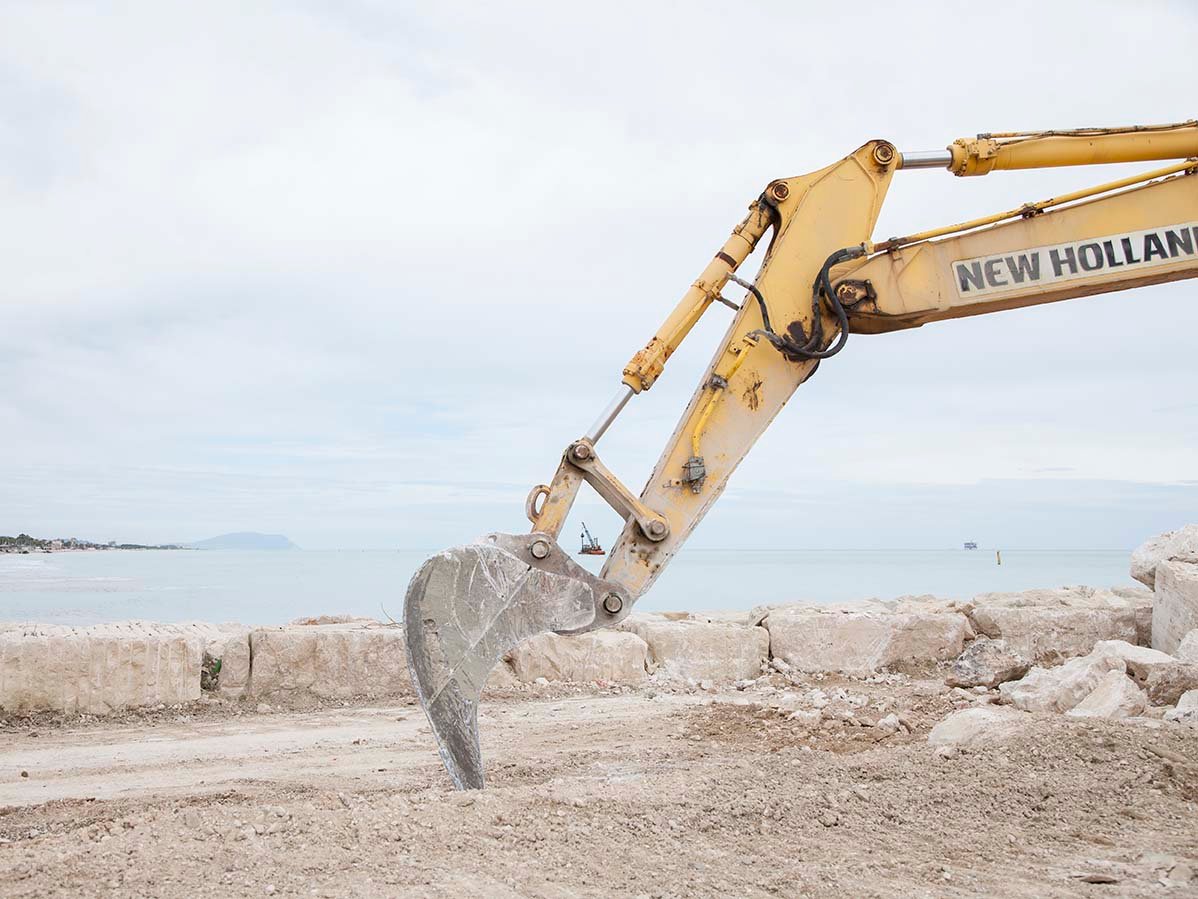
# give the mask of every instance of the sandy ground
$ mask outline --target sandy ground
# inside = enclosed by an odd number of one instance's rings
[[[0,894],[7,896],[397,896],[1198,896],[1198,809],[1198,733],[1175,726],[1149,727],[1044,716],[1029,733],[987,748],[940,759],[925,742],[932,724],[967,701],[934,681],[823,682],[826,691],[843,685],[867,702],[850,721],[809,726],[787,717],[794,695],[769,687],[741,692],[595,691],[486,702],[482,725],[490,765],[488,790],[464,795],[449,790],[420,709],[404,702],[233,715],[229,707],[92,723],[9,720],[0,725]],[[888,711],[898,712],[910,733],[867,726]]]

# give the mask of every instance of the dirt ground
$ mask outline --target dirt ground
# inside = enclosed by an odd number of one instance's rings
[[[489,762],[487,791],[455,794],[440,766],[422,713],[411,701],[242,712],[240,705],[215,705],[104,721],[0,720],[0,894],[7,896],[265,896],[898,896],[1198,896],[1198,730],[1045,717],[1025,735],[949,758],[939,757],[925,742],[929,728],[952,709],[991,699],[950,692],[936,681],[899,678],[795,684],[773,679],[742,690],[546,689],[533,698],[501,697],[485,702],[481,728]],[[816,687],[829,697],[822,723],[790,714],[811,707]],[[902,726],[877,726],[892,711]]]

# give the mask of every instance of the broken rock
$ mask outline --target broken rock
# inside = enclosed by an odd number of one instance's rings
[[[1155,588],[1156,567],[1162,562],[1178,559],[1188,559],[1192,562],[1198,562],[1198,525],[1190,524],[1177,530],[1166,532],[1149,539],[1134,551],[1131,558],[1130,573],[1133,578],[1151,588]]]
[[[1044,711],[1062,713],[1071,710],[1097,688],[1108,671],[1116,670],[1123,676],[1126,669],[1123,660],[1113,655],[1100,653],[1073,659],[1056,668],[1033,667],[1022,680],[1001,684],[998,689],[1003,700],[1023,711]]]
[[[1181,661],[1166,653],[1146,647],[1134,646],[1121,641],[1105,641],[1096,644],[1094,652],[1115,655],[1124,661],[1129,676],[1146,691],[1149,701],[1155,705],[1172,705],[1184,692],[1198,687],[1198,664]]]
[[[1178,660],[1187,662],[1198,663],[1198,629],[1190,631],[1182,638],[1174,655]]]
[[[1156,570],[1152,626],[1152,647],[1172,654],[1178,650],[1183,639],[1191,630],[1198,629],[1198,563],[1174,560],[1159,563]]]
[[[999,742],[1021,732],[1030,726],[1032,720],[1021,712],[1006,707],[983,706],[956,711],[938,723],[929,733],[928,742],[932,747],[975,748]]]
[[[725,623],[694,620],[664,620],[655,616],[633,616],[619,627],[641,638],[647,644],[650,669],[662,672],[668,677],[680,679],[727,681],[752,679],[759,675],[769,649],[769,634],[764,628]]]
[[[1182,723],[1190,723],[1198,725],[1198,689],[1185,692],[1178,700],[1175,708],[1168,711],[1164,716],[1166,720]]]
[[[879,669],[914,670],[956,657],[963,649],[967,625],[964,614],[937,612],[890,613],[871,610],[830,610],[805,607],[787,607],[770,611],[764,622],[769,632],[770,655],[800,670],[868,674]]]
[[[992,688],[1004,682],[1022,677],[1029,669],[1031,663],[1009,648],[1005,641],[979,637],[971,643],[955,661],[945,681],[948,686],[966,687],[981,686]]]
[[[1075,717],[1095,717],[1113,719],[1119,719],[1140,715],[1148,705],[1145,695],[1125,673],[1116,669],[1112,669],[1102,676],[1097,687],[1083,700],[1066,713]]]
[[[1098,641],[1115,639],[1134,643],[1137,638],[1137,608],[1146,607],[1147,596],[1122,596],[1109,590],[1086,587],[1070,587],[1012,593],[987,593],[975,597],[969,615],[976,633],[994,639],[1002,639],[1010,650],[1037,664],[1055,664],[1067,658],[1086,655]]]
[[[1154,666],[1143,679],[1142,684],[1150,702],[1155,705],[1170,705],[1178,702],[1182,695],[1192,690],[1198,689],[1198,664],[1175,661],[1169,664]]]
[[[632,633],[608,630],[602,630],[579,635],[565,636],[549,633],[538,634],[521,644],[509,654],[508,661],[517,679],[527,683],[542,677],[550,681],[581,682],[605,681],[624,684],[639,684],[647,677],[648,647],[644,640]]]

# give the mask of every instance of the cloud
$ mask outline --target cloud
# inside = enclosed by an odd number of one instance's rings
[[[0,161],[3,326],[0,335],[0,529],[170,540],[244,528],[286,532],[304,546],[415,540],[522,525],[522,497],[610,397],[626,359],[644,343],[762,186],[775,177],[819,168],[875,135],[921,150],[976,131],[1178,119],[1190,111],[1190,62],[1198,18],[1186,4],[1134,10],[1119,4],[1016,5],[950,19],[931,7],[883,19],[777,3],[730,9],[722,4],[486,7],[450,3],[405,10],[385,3],[240,5],[163,3],[100,7],[47,3],[10,5],[0,23]],[[803,484],[961,485],[1067,470],[1076,481],[1174,484],[1192,474],[1198,435],[1193,287],[1183,283],[855,340],[796,396],[732,482],[747,497],[803,472]],[[886,205],[879,233],[908,232],[1093,183],[1109,172],[1082,169],[955,179],[936,172],[902,173]],[[643,483],[725,326],[725,309],[712,310],[651,393],[638,398],[604,443],[604,459],[633,487]],[[1098,543],[1121,530],[1113,510],[1087,525]],[[979,44],[1003,48],[1002,61],[977,77]],[[715,543],[739,538],[716,517],[707,533]],[[1151,69],[1111,64],[1150,53]]]

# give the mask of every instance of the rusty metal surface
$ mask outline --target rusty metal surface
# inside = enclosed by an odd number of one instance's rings
[[[632,609],[627,591],[593,576],[574,562],[548,535],[535,533],[526,535],[491,534],[471,544],[449,549],[427,560],[412,579],[405,598],[404,625],[409,667],[416,693],[428,717],[444,765],[458,789],[481,789],[484,784],[484,767],[479,743],[478,708],[480,693],[489,673],[504,655],[529,637],[548,631],[564,634],[582,633],[618,622]],[[549,553],[544,559],[535,558],[530,547],[540,540],[548,542]]]

